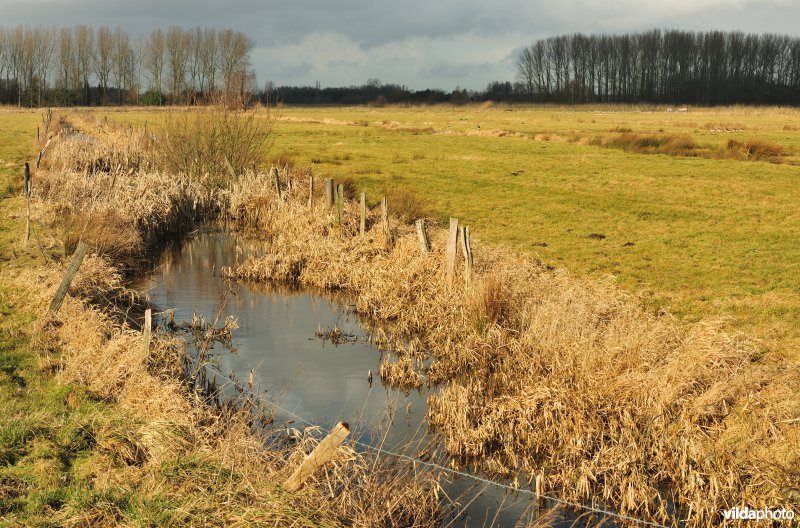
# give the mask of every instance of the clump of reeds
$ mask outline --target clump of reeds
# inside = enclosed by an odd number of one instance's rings
[[[726,143],[726,155],[730,158],[754,161],[767,161],[773,163],[782,163],[784,158],[787,154],[786,149],[774,143],[769,142],[765,140],[753,139],[742,141],[731,139]]]
[[[474,243],[474,273],[466,287],[461,252],[452,288],[447,286],[445,260],[446,230],[429,228],[432,253],[421,253],[413,228],[393,219],[391,226],[393,245],[385,246],[377,212],[369,211],[365,236],[359,235],[357,204],[347,202],[341,226],[333,210],[326,212],[318,199],[309,209],[307,184],[284,190],[281,202],[268,175],[251,174],[232,187],[228,213],[233,224],[263,241],[264,256],[252,257],[225,273],[242,279],[280,282],[348,292],[360,314],[389,326],[397,348],[410,339],[432,359],[427,379],[442,386],[429,396],[428,420],[443,434],[446,451],[498,475],[516,475],[522,471],[545,491],[578,501],[599,500],[629,514],[699,527],[717,520],[720,509],[746,503],[797,505],[795,469],[800,458],[800,423],[793,419],[800,410],[800,398],[782,392],[798,375],[758,361],[754,343],[745,336],[726,332],[719,323],[679,325],[667,315],[651,315],[611,284],[577,279],[503,250]],[[386,363],[383,367],[387,376],[408,371],[402,365]]]
[[[610,139],[605,145],[609,147],[621,149],[630,152],[649,154],[665,154],[675,156],[697,156],[697,146],[692,138],[687,135],[669,135],[639,134],[630,132],[626,132]]]
[[[406,390],[422,388],[423,384],[423,377],[418,373],[413,364],[411,358],[404,356],[400,357],[397,361],[391,361],[387,356],[381,364],[378,373],[383,383],[388,386]]]

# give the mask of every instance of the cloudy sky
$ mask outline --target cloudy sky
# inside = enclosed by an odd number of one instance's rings
[[[18,24],[71,25],[79,24],[121,26],[132,34],[147,34],[154,28],[178,25],[186,28],[198,25],[241,30],[257,43],[252,59],[261,85],[268,79],[278,84],[338,86],[365,83],[370,77],[419,89],[429,87],[450,90],[457,87],[482,90],[490,80],[514,80],[514,58],[519,48],[540,37],[573,32],[624,32],[658,28],[743,30],[749,32],[773,32],[800,35],[800,0],[532,0],[408,0],[391,2],[360,0],[217,0],[0,0],[0,25],[10,26]]]

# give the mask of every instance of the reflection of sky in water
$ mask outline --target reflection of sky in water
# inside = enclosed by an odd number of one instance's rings
[[[316,295],[292,292],[284,288],[279,292],[266,286],[237,284],[228,299],[220,323],[229,315],[236,317],[239,327],[234,333],[233,341],[238,354],[221,354],[220,367],[225,376],[232,371],[241,382],[247,382],[251,367],[255,369],[254,390],[260,393],[266,392],[283,407],[312,423],[329,426],[341,420],[349,421],[355,434],[366,443],[384,439],[383,446],[413,456],[435,437],[428,434],[424,419],[427,391],[406,393],[382,387],[377,372],[382,357],[380,352],[366,343],[366,336],[355,316],[347,314],[346,306]],[[175,309],[175,322],[191,321],[195,309],[210,324],[224,294],[225,286],[219,276],[220,267],[235,264],[237,239],[234,235],[204,232],[184,244],[180,250],[168,253],[158,268],[138,288],[148,288],[151,299],[158,309]],[[493,520],[500,526],[514,525],[526,509],[532,506],[529,496],[506,496],[497,488],[490,488],[469,505],[467,518],[460,519],[457,525],[480,526]],[[345,332],[354,334],[360,338],[358,342],[335,345],[315,338],[318,327],[327,328],[335,326]],[[462,478],[443,486],[449,495],[458,496],[468,490],[483,490],[486,486],[475,487],[475,482]],[[290,415],[278,412],[276,422],[292,420]],[[243,252],[254,251],[247,242],[238,239]],[[367,379],[369,369],[373,372],[374,382],[371,388]],[[466,493],[460,502],[469,502],[473,497]],[[495,518],[498,504],[503,504],[503,511]]]

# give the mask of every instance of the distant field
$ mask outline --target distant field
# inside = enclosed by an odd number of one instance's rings
[[[664,107],[639,109],[632,107],[567,107],[446,106],[410,108],[281,108],[270,158],[285,156],[299,165],[312,165],[317,176],[353,177],[374,204],[387,189],[412,189],[426,198],[432,216],[442,219],[452,214],[473,227],[475,238],[509,245],[554,266],[565,267],[580,275],[613,276],[617,282],[655,309],[666,307],[681,319],[692,320],[710,316],[730,318],[735,327],[753,332],[764,340],[764,348],[794,355],[800,336],[800,110],[738,107],[666,112]],[[692,157],[634,153],[600,146],[623,134],[690,137],[701,156]],[[755,138],[785,150],[781,164],[716,158],[731,138],[742,143]],[[140,124],[145,120],[157,127],[158,112],[134,110],[99,110],[113,119]]]

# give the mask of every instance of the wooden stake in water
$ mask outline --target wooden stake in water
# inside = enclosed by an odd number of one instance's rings
[[[464,255],[465,263],[465,286],[468,287],[471,285],[473,266],[473,261],[470,236],[470,229],[468,226],[460,227],[461,235],[461,244]]]
[[[415,221],[416,230],[417,234],[421,252],[423,255],[429,253],[431,250],[430,243],[425,227],[425,219],[419,219]]]
[[[145,310],[144,318],[143,333],[143,350],[146,357],[149,353],[151,340],[152,326],[152,318],[151,309],[149,308]]]
[[[30,182],[30,169],[29,164],[30,163],[26,162],[24,168],[24,190],[26,206],[26,226],[24,242],[27,246],[30,236],[30,195],[31,191]]]
[[[338,184],[337,187],[336,195],[337,217],[337,221],[340,226],[343,221],[343,212],[344,192],[344,188],[343,184]]]
[[[364,236],[366,228],[366,206],[365,193],[361,192],[360,203],[360,235]]]
[[[64,298],[73,279],[86,255],[89,247],[85,241],[81,240],[78,245],[69,268],[66,273],[49,306],[48,312],[52,314],[57,313],[61,306]]]
[[[451,287],[452,289],[455,266],[455,261],[457,249],[458,229],[458,218],[450,218],[449,232],[446,258],[447,280],[447,285],[448,291]]]
[[[335,455],[339,447],[349,434],[349,425],[345,422],[339,422],[331,431],[316,447],[284,483],[284,488],[290,491],[296,491],[300,489],[309,477],[310,477],[321,467],[331,460]]]

